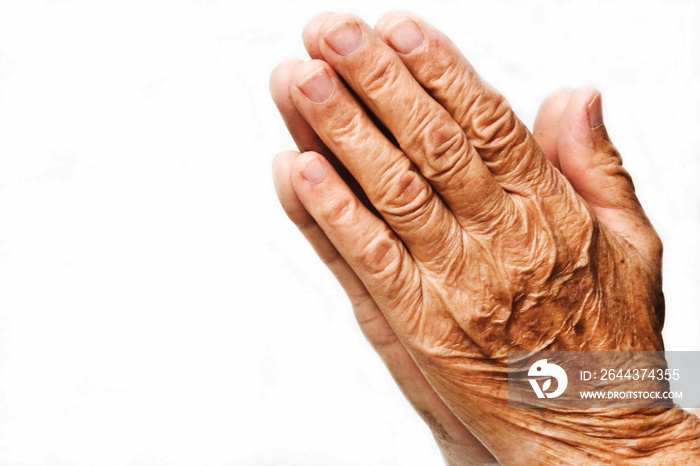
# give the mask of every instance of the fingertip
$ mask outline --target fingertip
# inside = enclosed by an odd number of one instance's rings
[[[324,69],[330,74],[332,73],[332,69],[323,60],[313,59],[312,60],[300,62],[292,71],[290,75],[289,82],[290,87],[295,86],[309,76],[317,73]]]
[[[581,150],[585,148],[589,151],[595,148],[601,140],[601,138],[607,140],[607,135],[601,122],[594,129],[591,122],[591,111],[595,112],[596,108],[591,108],[591,105],[595,106],[600,105],[600,100],[596,98],[601,94],[595,87],[584,87],[574,92],[569,101],[563,113],[561,127],[562,134],[566,134],[566,138],[560,138],[560,152],[562,143],[568,149],[572,149]],[[593,101],[597,99],[598,103]],[[597,124],[596,120],[592,121]],[[602,115],[600,119],[602,122]]]
[[[533,127],[533,135],[536,141],[542,150],[545,156],[557,169],[561,170],[557,148],[560,122],[564,111],[571,97],[575,91],[569,88],[563,88],[549,94],[542,103],[538,111]]]
[[[322,12],[313,17],[306,25],[302,33],[303,42],[306,49],[312,59],[318,59],[322,58],[319,46],[320,27],[328,18],[335,13],[329,12]]]
[[[569,108],[567,108],[568,113],[573,113],[572,117],[571,119],[577,123],[583,128],[592,128],[590,115],[589,111],[596,97],[600,95],[600,91],[597,88],[588,86],[577,90],[573,95],[570,102]]]
[[[293,167],[300,152],[292,151],[283,151],[275,156],[272,163],[273,167],[273,178],[275,190],[281,205],[290,220],[299,227],[303,227],[314,221],[302,203],[293,187],[292,180]]]
[[[409,19],[414,21],[418,19],[415,15],[408,11],[402,10],[391,10],[382,16],[377,22],[374,27],[377,32],[383,37],[385,32],[390,29],[390,27],[396,23]]]
[[[294,71],[302,62],[302,60],[295,58],[290,58],[277,65],[270,74],[269,85],[270,94],[278,108],[284,103],[290,100],[289,95],[289,83]]]
[[[294,72],[289,88],[292,95],[292,100],[296,102],[297,108],[305,102],[311,102],[317,104],[323,104],[335,94],[336,86],[335,74],[331,67],[325,62],[321,60],[314,59],[298,65]]]
[[[593,87],[586,87],[575,91],[563,114],[558,145],[559,158],[563,173],[582,197],[590,204],[597,206],[619,207],[623,205],[633,192],[633,186],[628,173],[623,169],[621,156],[608,137],[605,127],[602,123],[602,115],[596,115],[602,108],[599,90]]]
[[[297,75],[297,69],[303,66],[306,62],[299,59],[294,58],[286,60],[278,65],[272,72],[270,78],[270,91],[273,101],[277,107],[292,137],[301,151],[311,150],[330,155],[328,150],[300,113],[295,104],[292,95],[292,85],[296,82],[294,79]],[[305,73],[302,69],[301,74]]]
[[[580,88],[575,92],[582,100],[586,100],[590,103],[597,94],[600,94],[600,90],[593,86],[585,86]]]
[[[270,75],[270,79],[271,85],[278,81],[283,80],[290,75],[294,68],[303,62],[303,60],[296,58],[288,58],[279,63],[272,71]]]
[[[272,163],[273,171],[275,172],[279,169],[283,167],[288,165],[290,160],[292,161],[299,155],[299,151],[288,150],[277,153],[273,158]]]
[[[410,60],[409,55],[416,51],[426,53],[430,55],[429,49],[432,47],[442,47],[447,43],[448,39],[439,31],[430,26],[423,18],[408,11],[397,10],[389,12],[380,19],[375,26],[375,29],[382,40],[401,56],[403,60]]]
[[[570,99],[576,91],[572,88],[565,87],[556,90],[550,93],[543,101],[540,107],[540,112],[549,110],[551,107],[557,108],[561,108],[562,111],[566,106]]]
[[[325,179],[329,168],[327,163],[321,155],[313,151],[308,151],[299,155],[295,161],[294,166],[295,175],[296,179],[303,180],[304,183],[308,185],[317,185],[322,183]]]
[[[299,154],[298,152],[289,150],[278,153],[272,160],[272,170],[274,186],[278,196],[281,200],[287,192],[291,186],[289,182],[290,178],[291,168]]]
[[[590,102],[587,107],[588,110],[589,122],[591,129],[595,130],[603,126],[604,122],[603,120],[602,103],[602,97],[600,92],[597,92],[593,98]]]

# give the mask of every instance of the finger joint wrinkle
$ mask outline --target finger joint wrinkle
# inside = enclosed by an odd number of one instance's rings
[[[366,73],[361,76],[358,83],[370,99],[375,97],[383,92],[394,92],[395,87],[394,85],[398,78],[398,72],[396,64],[391,57],[381,56],[366,67],[367,69]]]
[[[359,260],[361,265],[366,271],[375,276],[390,276],[397,273],[399,269],[400,255],[397,247],[394,241],[386,235],[380,235],[371,239],[362,249],[359,256]]]
[[[416,172],[411,170],[398,175],[396,180],[386,193],[385,211],[391,215],[407,220],[415,219],[424,213],[429,203],[432,194],[432,190],[429,184],[422,179]]]
[[[352,223],[354,218],[354,214],[357,210],[357,201],[355,198],[348,196],[343,196],[329,199],[324,209],[323,215],[328,223],[332,226],[346,225]]]

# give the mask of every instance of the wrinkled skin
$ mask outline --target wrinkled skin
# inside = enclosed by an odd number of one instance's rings
[[[431,427],[448,464],[516,464],[608,462],[650,464],[700,462],[700,428],[697,418],[681,410],[529,410],[507,408],[507,353],[512,350],[664,350],[661,334],[664,308],[661,287],[661,243],[638,202],[630,179],[602,124],[600,96],[592,89],[558,92],[542,105],[533,136],[514,114],[504,98],[485,83],[446,37],[420,19],[401,12],[383,17],[374,30],[351,15],[322,14],[305,29],[304,42],[314,61],[287,61],[272,73],[271,92],[302,154],[287,152],[275,160],[275,182],[282,205],[345,287],[363,329],[414,406]],[[401,34],[401,26],[420,30],[418,37]],[[359,35],[338,37],[348,28]]]

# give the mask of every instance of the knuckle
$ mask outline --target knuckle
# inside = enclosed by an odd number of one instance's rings
[[[447,90],[455,95],[466,95],[466,84],[472,80],[473,76],[467,61],[450,40],[439,32],[428,41],[424,54],[432,59],[424,60],[412,65],[417,68],[417,74],[420,75],[422,84],[432,92],[443,93]]]
[[[456,128],[451,125],[435,125],[428,133],[425,143],[425,161],[427,165],[425,173],[428,178],[442,178],[450,176],[467,161],[468,149],[468,143],[465,135],[460,128]]]
[[[483,200],[483,208],[473,212],[470,218],[472,227],[481,234],[497,237],[499,231],[509,231],[518,227],[522,222],[522,218],[520,214],[522,207],[515,206],[515,203],[518,198],[510,196],[502,196],[500,192],[492,192]]]
[[[445,125],[436,125],[432,130],[428,139],[428,149],[426,153],[430,161],[436,161],[440,159],[451,159],[462,154],[466,146],[466,138],[463,132],[453,127],[448,127]]]
[[[378,57],[372,56],[372,62],[367,64],[365,71],[358,80],[358,83],[370,99],[375,98],[384,91],[393,89],[398,79],[398,70],[395,60],[390,56],[383,54]]]
[[[395,238],[390,234],[382,234],[373,238],[364,245],[359,254],[359,263],[368,273],[377,278],[384,278],[397,275],[400,269],[401,255]]]
[[[363,134],[362,129],[364,125],[363,119],[361,114],[358,110],[349,108],[340,109],[329,116],[326,120],[321,122],[328,138],[341,146],[353,147],[351,145],[357,144],[357,138]]]
[[[413,104],[410,115],[415,115],[407,121],[411,123],[405,128],[403,136],[398,138],[404,141],[405,152],[414,159],[419,166],[422,173],[431,180],[448,177],[469,162],[469,142],[463,130],[442,107],[427,105],[423,102],[416,100]]]
[[[442,64],[439,66],[426,66],[424,72],[426,84],[427,88],[434,91],[438,90],[454,88],[456,84],[461,84],[460,76],[463,72],[463,67],[459,60],[449,59],[435,61]],[[467,90],[458,88],[457,90]],[[461,93],[461,95],[469,95],[467,94]]]
[[[432,189],[428,183],[415,171],[409,170],[409,171],[401,173],[390,180],[391,186],[384,197],[383,207],[385,212],[408,222],[414,220],[424,214],[429,205],[433,194]]]
[[[354,220],[358,207],[358,200],[355,198],[348,195],[329,199],[324,206],[322,214],[327,223],[332,227],[341,227],[345,225],[351,224]]]
[[[471,109],[473,116],[479,118],[483,124],[474,127],[480,129],[479,134],[482,140],[489,141],[497,141],[508,137],[512,134],[515,127],[515,117],[506,99],[501,94],[488,92],[481,95],[475,101]]]
[[[529,133],[518,119],[505,98],[500,93],[488,91],[479,95],[467,110],[468,116],[466,121],[475,121],[479,123],[469,127],[469,137],[475,147],[488,162],[493,156],[498,156],[503,151],[526,143]]]

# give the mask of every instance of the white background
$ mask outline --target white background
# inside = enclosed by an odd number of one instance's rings
[[[55,1],[0,1],[0,465],[131,465],[440,465],[440,457],[427,429],[409,407],[358,330],[340,288],[277,205],[269,172],[274,153],[294,147],[268,95],[268,75],[277,62],[291,56],[306,57],[299,37],[305,22],[322,9],[357,12],[372,25],[389,8],[415,11],[450,34],[481,73],[506,95],[523,120],[530,126],[541,100],[560,86],[596,85],[603,92],[606,124],[636,182],[640,198],[665,242],[666,348],[700,350],[700,185],[700,4],[696,1],[401,1],[301,1],[253,2],[202,0]]]

